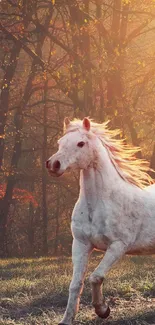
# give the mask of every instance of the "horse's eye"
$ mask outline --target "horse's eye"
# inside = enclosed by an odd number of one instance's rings
[[[78,143],[77,146],[81,148],[86,144],[82,141]]]

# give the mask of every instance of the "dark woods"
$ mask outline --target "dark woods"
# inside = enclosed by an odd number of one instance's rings
[[[105,1],[99,0],[90,1],[66,0],[47,1],[35,0],[2,0],[0,6],[1,17],[0,30],[1,45],[0,50],[1,64],[0,77],[1,81],[0,124],[0,256],[33,256],[68,253],[71,245],[70,220],[71,212],[78,194],[78,174],[65,175],[59,179],[49,177],[45,169],[46,158],[53,154],[57,146],[57,140],[62,134],[63,120],[65,116],[84,118],[82,117],[89,116],[99,122],[110,119],[111,126],[122,130],[122,136],[135,145],[143,148],[139,155],[150,160],[151,167],[155,168],[155,151],[153,147],[155,134],[155,97],[154,93],[155,83],[155,2],[122,0]]]

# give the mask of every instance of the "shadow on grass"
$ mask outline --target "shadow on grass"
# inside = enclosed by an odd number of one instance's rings
[[[22,276],[26,271],[26,276],[31,276],[34,272],[37,278],[37,274],[38,272],[38,277],[41,277],[39,268],[48,266],[52,268],[53,264],[60,267],[67,263],[70,263],[71,259],[70,257],[65,256],[61,256],[59,257],[45,257],[22,259],[14,259],[6,260],[6,264],[5,265],[5,260],[0,260],[0,271],[1,279],[4,280],[12,279],[17,277],[18,276]],[[151,256],[147,257],[140,256],[131,256],[129,260],[138,266],[144,264],[144,262],[151,266],[155,265],[155,258]],[[101,258],[100,257],[100,255],[96,255],[92,257],[91,262],[92,264],[94,258],[95,262],[97,257]],[[123,277],[126,278],[126,275]]]
[[[18,268],[23,268],[23,267],[32,265],[35,266],[44,264],[45,265],[53,263],[60,264],[65,262],[63,261],[68,261],[69,257],[65,256],[61,256],[59,257],[43,257],[23,259],[18,258],[16,259],[10,259],[8,264],[7,262],[7,264],[3,266],[3,262],[6,260],[2,260],[0,258],[0,262],[3,261],[0,264],[1,265],[2,263],[2,266],[1,268],[4,269]]]
[[[77,325],[83,324],[88,325],[141,325],[155,325],[155,310],[150,311],[138,314],[137,315],[136,310],[135,308],[135,313],[133,316],[121,317],[116,320],[106,319],[108,320],[102,320],[102,319],[98,317],[92,318],[92,320],[80,322],[75,320],[74,324]],[[19,321],[21,318],[26,320],[29,315],[33,316],[38,317],[47,312],[51,310],[53,310],[52,298],[51,297],[51,302],[48,296],[43,298],[38,300],[31,304],[31,306],[27,307],[26,306],[16,312],[10,312],[9,316],[8,317],[14,320]],[[59,299],[59,304],[58,313],[59,315],[61,308],[60,310],[60,306],[64,312],[65,308],[67,300],[65,296],[63,302],[62,297],[57,297],[58,301]],[[57,314],[56,308],[54,308],[54,309]],[[7,319],[7,316],[3,317]],[[60,301],[61,299],[61,303],[60,305]]]
[[[65,295],[64,292],[56,295],[52,295],[52,293],[48,295],[43,296],[40,298],[36,299],[30,303],[26,304],[26,303],[21,306],[17,304],[16,307],[14,303],[11,307],[9,300],[6,304],[4,300],[2,304],[1,303],[1,307],[7,310],[7,317],[5,314],[4,318],[10,318],[14,320],[18,321],[22,318],[26,320],[30,314],[33,318],[33,316],[38,317],[47,312],[53,310],[57,313],[63,312],[66,308],[68,297],[68,291]],[[147,312],[136,313],[136,304],[135,307],[135,313],[131,316],[123,316],[116,320],[111,320],[111,319],[104,321],[100,318],[96,317],[91,320],[83,322],[86,325],[142,325],[155,325],[155,309]],[[86,306],[89,303],[82,299],[82,304]],[[82,324],[75,320],[75,325]],[[125,312],[125,306],[124,309]],[[114,309],[113,312],[114,314]]]
[[[52,295],[52,293],[48,295],[44,295],[40,298],[38,298],[31,302],[21,304],[16,304],[10,299],[2,299],[0,305],[2,315],[4,310],[4,317],[7,318],[15,319],[16,321],[20,319],[20,318],[24,318],[25,320],[31,313],[31,316],[37,316],[41,315],[48,310],[66,307],[68,298],[68,293],[62,295],[61,293],[59,294]]]
[[[38,271],[40,273],[37,268],[49,266],[51,266],[51,270],[53,265],[60,265],[60,268],[64,263],[68,263],[70,259],[67,257],[59,257],[61,258],[56,257],[52,258],[48,257],[50,258],[36,258],[24,260],[18,259],[15,261],[11,260],[5,265],[2,264],[4,263],[0,263],[0,270],[1,280],[6,280],[10,279],[15,278],[18,276],[22,276],[25,272],[25,270],[27,274],[26,275],[28,276],[28,272],[32,276],[32,271],[37,274]],[[29,270],[29,272],[27,270],[28,268]]]
[[[154,325],[155,323],[155,311],[150,311],[150,312],[139,314],[141,315],[136,314],[131,317],[121,318],[115,321],[113,320],[109,320],[103,321],[100,319],[99,318],[95,319],[95,325],[131,325]],[[86,325],[94,325],[94,324],[93,320],[92,322],[89,321],[84,324]]]

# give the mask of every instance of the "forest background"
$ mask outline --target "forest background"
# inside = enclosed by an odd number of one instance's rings
[[[57,149],[57,140],[62,134],[63,120],[66,115],[72,118],[81,118],[89,116],[99,123],[110,119],[110,127],[122,129],[122,136],[128,142],[141,147],[140,156],[150,161],[150,166],[155,168],[155,148],[154,144],[155,136],[155,0],[52,0],[2,0],[0,4],[0,59],[1,63],[0,78],[1,85],[0,120],[0,257],[23,256],[34,256],[70,254],[71,243],[70,218],[72,209],[78,196],[79,184],[77,172],[68,173],[59,179],[50,177],[45,170],[45,162]]]

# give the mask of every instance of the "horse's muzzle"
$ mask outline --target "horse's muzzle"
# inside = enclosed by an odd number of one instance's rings
[[[51,165],[51,159],[48,159],[46,162],[46,168],[47,168],[50,175],[53,176],[59,177],[60,176],[63,174],[63,171],[61,171],[61,164],[59,160],[55,160]]]

